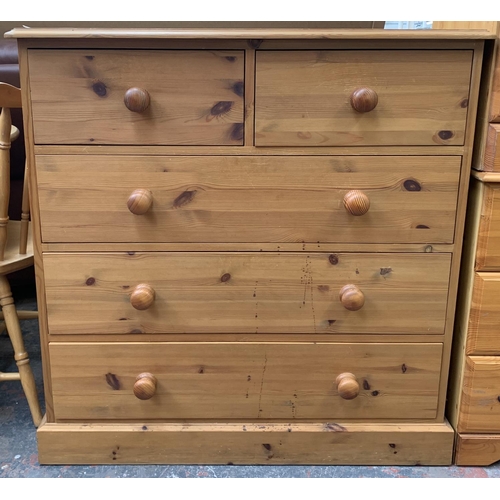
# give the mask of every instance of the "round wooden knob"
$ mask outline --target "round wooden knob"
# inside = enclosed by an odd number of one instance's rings
[[[344,196],[343,203],[345,208],[350,214],[355,216],[359,216],[363,215],[367,213],[370,207],[370,203],[369,199],[367,195],[361,191],[357,190],[351,190]]]
[[[127,90],[124,97],[124,101],[125,105],[129,110],[133,112],[140,113],[144,112],[150,105],[150,97],[149,93],[145,90],[137,87],[134,87]]]
[[[351,94],[350,101],[352,108],[360,113],[364,113],[372,111],[376,107],[378,103],[378,96],[376,92],[372,89],[366,87],[362,87],[357,89]]]
[[[157,379],[153,374],[145,372],[138,375],[134,384],[133,390],[134,394],[138,399],[142,400],[146,400],[151,399],[154,395],[156,391]]]
[[[150,285],[146,284],[140,284],[135,287],[130,297],[131,304],[135,309],[140,310],[145,310],[149,308],[153,303],[155,299],[155,291]]]
[[[146,189],[135,189],[132,193],[128,199],[127,206],[131,213],[138,215],[142,215],[149,211],[153,203],[153,199],[152,192]]]
[[[351,373],[346,372],[341,374],[336,378],[336,382],[337,388],[339,394],[343,399],[350,400],[354,399],[358,396],[360,387],[356,379],[355,375]]]
[[[356,285],[352,284],[348,284],[343,287],[340,291],[339,297],[342,304],[345,308],[351,311],[356,311],[362,308],[365,302],[365,298],[363,293]]]

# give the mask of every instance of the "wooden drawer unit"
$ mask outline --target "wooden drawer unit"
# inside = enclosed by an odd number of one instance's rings
[[[499,445],[500,441],[500,275],[500,214],[498,199],[500,177],[499,173],[486,173],[474,172],[471,184],[471,194],[467,217],[465,256],[463,261],[455,343],[453,353],[448,408],[447,412],[451,422],[458,432],[455,457],[455,462],[460,465],[487,465],[500,459]]]
[[[263,51],[257,53],[256,72],[256,142],[257,146],[422,145],[462,145],[464,139],[473,51],[407,51],[403,50],[335,51],[305,51]]]
[[[32,50],[29,55],[34,135],[36,144],[151,144],[182,145],[242,145],[243,132],[244,51],[170,50],[164,51],[116,50]]]
[[[479,32],[398,32],[370,30],[268,30],[57,30],[17,29],[7,35],[18,38],[26,123],[45,389],[46,419],[38,431],[40,463],[193,463],[450,464],[455,436],[444,415],[472,149],[486,34]]]
[[[196,252],[192,253],[127,253],[117,254],[74,254],[46,253],[44,263],[49,331],[56,334],[199,333],[284,333],[444,334],[450,265],[450,256],[446,254],[305,254]]]
[[[37,166],[43,242],[294,242],[453,243],[461,157],[320,157],[301,156],[249,157],[166,157],[39,156]]]
[[[153,344],[135,343],[105,344],[52,343],[50,347],[55,414],[58,419],[86,420],[129,419],[145,420],[158,419],[195,419],[202,415],[207,419],[261,419],[274,420],[364,418],[367,413],[374,419],[408,419],[435,418],[437,408],[442,344],[309,344],[271,343],[267,344],[225,343],[159,343]]]

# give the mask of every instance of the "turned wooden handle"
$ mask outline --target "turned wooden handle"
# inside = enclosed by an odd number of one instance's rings
[[[348,284],[343,287],[340,291],[339,297],[342,304],[345,308],[351,311],[356,311],[362,308],[365,302],[365,298],[363,293],[356,285],[352,284]]]
[[[130,111],[138,113],[142,113],[149,107],[150,103],[150,95],[145,89],[134,87],[127,90],[124,97],[124,101],[125,105]]]
[[[343,203],[345,208],[350,214],[355,216],[359,216],[363,215],[367,213],[370,207],[370,201],[367,195],[361,191],[357,190],[351,190],[344,196]]]
[[[362,87],[357,89],[351,94],[350,101],[352,108],[360,113],[364,113],[372,111],[376,107],[378,103],[378,96],[376,92],[372,89],[366,87]]]
[[[154,303],[155,297],[155,291],[150,285],[146,284],[140,284],[135,287],[130,297],[130,302],[133,307],[138,310],[145,310],[149,308]]]
[[[151,399],[154,395],[156,391],[157,379],[153,374],[145,372],[137,376],[133,389],[134,394],[138,399],[142,400],[146,400]]]
[[[146,189],[135,189],[132,193],[128,199],[127,206],[130,212],[136,215],[142,215],[149,211],[153,203],[153,199],[152,192]]]
[[[354,374],[347,372],[341,374],[336,378],[336,382],[337,388],[339,394],[342,398],[347,400],[351,400],[357,397],[359,393],[360,388],[358,383]]]

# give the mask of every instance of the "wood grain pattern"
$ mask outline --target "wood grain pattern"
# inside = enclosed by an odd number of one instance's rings
[[[101,39],[132,38],[139,41],[151,38],[191,40],[196,39],[200,40],[209,39],[227,39],[231,40],[248,39],[316,39],[324,40],[333,39],[375,40],[379,39],[396,40],[413,40],[417,37],[412,30],[394,30],[352,29],[290,28],[229,28],[219,29],[203,28],[193,29],[179,28],[175,29],[153,28],[133,29],[105,28],[15,28],[4,34],[5,38],[35,38],[49,39],[66,38],[89,39],[96,38]],[[442,40],[463,39],[478,40],[494,37],[484,29],[471,30],[467,29],[454,29],[449,30],[437,31],[430,30],[417,33],[419,39]],[[62,41],[58,41],[59,47]]]
[[[485,171],[500,171],[500,124],[491,123],[488,127],[488,131],[483,160],[483,166]],[[499,91],[500,94],[500,88]]]
[[[434,418],[436,413],[442,344],[277,344],[215,343],[191,344],[164,343],[146,344],[125,343],[59,344],[50,343],[50,349],[54,399],[56,419],[92,420],[97,419],[241,419],[255,420],[284,419],[296,420],[305,419],[419,419]],[[354,373],[361,385],[358,397],[352,400],[342,399],[336,384],[336,377],[346,371]],[[156,392],[148,401],[139,400],[134,396],[136,377],[142,372],[150,372],[157,379]]]
[[[29,52],[31,95],[33,114],[34,137],[37,144],[104,144],[243,145],[243,107],[244,51],[156,51],[36,50]],[[123,101],[126,91],[132,87],[139,87],[150,93],[151,105],[142,113],[133,113],[127,109]]]
[[[44,254],[46,296],[50,330],[52,334],[173,333],[270,333],[443,334],[446,311],[450,262],[450,254],[303,254],[263,253],[136,253]],[[129,295],[138,283],[146,283],[153,287],[156,295],[154,304],[147,311],[136,311],[129,302]],[[340,289],[347,284],[357,285],[365,295],[365,304],[360,311],[347,311],[339,300]]]
[[[461,157],[417,157],[413,156],[353,157],[195,157],[37,156],[38,189],[44,242],[122,242],[235,243],[239,242],[318,243],[453,243],[455,217]],[[353,189],[361,189],[370,200],[370,211],[361,217],[352,216],[344,206],[344,196]],[[131,214],[126,203],[136,190],[151,191],[153,200],[148,213],[140,216]]]
[[[484,188],[483,199],[481,210],[481,222],[478,231],[478,236],[476,262],[475,268],[477,271],[500,270],[500,184],[485,184]]]
[[[463,249],[461,262],[460,283],[456,303],[456,315],[454,323],[452,349],[450,358],[449,381],[447,390],[446,417],[454,428],[457,426],[461,402],[465,363],[467,359],[465,355],[471,306],[472,301],[477,240],[483,194],[484,184],[472,178],[470,184],[465,229],[463,237]]]
[[[342,156],[433,156],[438,157],[463,155],[465,151],[464,146],[448,146],[444,148],[437,148],[433,146],[360,146],[355,149],[355,155],[351,147],[347,146],[327,147],[296,147],[292,148],[282,147],[255,147],[251,145],[240,146],[236,148],[232,146],[196,146],[195,150],[189,146],[151,146],[129,145],[125,148],[118,146],[95,145],[91,148],[85,145],[35,145],[34,150],[37,155],[105,155],[140,156],[185,156],[194,154],[201,156],[291,156],[303,155],[308,156],[330,156],[335,157]],[[253,140],[253,129],[250,144]]]
[[[454,464],[461,466],[488,466],[500,460],[500,435],[496,434],[457,434],[456,447],[454,459]]]
[[[227,244],[222,243],[92,243],[42,243],[43,252],[66,252],[111,251],[118,252],[143,251],[227,251]],[[266,251],[275,252],[296,252],[300,253],[317,252],[357,252],[361,249],[358,243],[335,243],[321,244],[315,243],[231,243],[231,251],[261,252]],[[455,244],[385,244],[363,244],[363,252],[372,252],[391,253],[398,252],[427,253],[450,253],[454,251]]]
[[[457,431],[462,433],[479,432],[500,432],[500,357],[486,356],[471,356],[467,357],[463,387],[463,392]]]
[[[475,275],[467,338],[467,346],[466,350],[467,354],[479,354],[500,355],[500,336],[499,332],[500,316],[500,304],[499,300],[500,294],[500,274],[496,273],[483,273],[475,273]]]
[[[500,54],[499,41],[497,40],[496,48],[495,61],[493,76],[491,84],[490,93],[490,104],[488,117],[491,122],[500,122]],[[496,35],[500,37],[500,22],[497,21],[497,28],[499,31]]]
[[[438,415],[444,415],[447,400],[445,396],[448,386],[454,325],[456,313],[456,301],[459,289],[461,264],[467,203],[467,199],[469,191],[470,173],[473,157],[474,143],[479,104],[480,87],[482,82],[481,78],[484,59],[484,46],[479,46],[474,52],[470,85],[470,95],[467,114],[466,135],[466,142],[469,146],[465,150],[462,160],[463,171],[460,180],[456,221],[455,246],[452,257],[449,285],[449,299],[446,318],[446,332],[443,350],[442,372],[440,390],[441,396],[438,408]]]
[[[131,424],[44,424],[38,429],[39,461],[43,464],[128,464],[152,463],[159,464],[290,464],[365,464],[447,465],[451,464],[454,434],[448,423],[432,424],[353,424],[342,422],[327,422],[320,424],[223,423]]]
[[[464,133],[471,73],[472,51],[372,51],[262,51],[257,53],[256,74],[256,146],[262,146],[405,145],[459,145],[464,143]],[[352,109],[350,103],[351,92],[362,86],[369,87],[378,93],[378,106],[372,111],[361,115]]]
[[[353,341],[352,334],[321,333],[316,334],[266,334],[265,342],[287,342],[291,343],[318,342],[336,342],[349,343]],[[206,342],[208,337],[204,333],[194,334],[178,334],[139,333],[135,334],[128,334],[125,339],[128,342],[181,342],[185,343],[196,342]],[[444,341],[444,335],[426,334],[380,334],[376,336],[376,341],[380,343],[435,343]],[[98,337],[91,334],[51,334],[50,342],[95,342],[97,337],[99,342],[116,342],[117,336],[113,334],[100,333]],[[260,342],[264,340],[261,334],[247,334],[243,333],[225,334],[210,334],[210,342]],[[367,334],[356,334],[355,341],[361,343],[372,343],[374,339],[373,335]]]

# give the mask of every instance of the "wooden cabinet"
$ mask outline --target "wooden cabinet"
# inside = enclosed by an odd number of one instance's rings
[[[471,184],[471,193],[467,216],[467,232],[461,278],[461,284],[452,362],[450,385],[450,396],[447,413],[458,434],[455,461],[458,465],[488,465],[500,459],[500,430],[498,413],[500,406],[500,379],[499,375],[500,359],[500,256],[500,244],[498,236],[498,221],[500,217],[500,208],[497,201],[500,178],[499,173],[483,173],[475,171]]]
[[[194,463],[451,464],[454,434],[444,414],[465,212],[485,34],[480,32],[409,33],[355,30],[109,30],[54,30],[16,29],[8,35],[18,38],[27,125],[41,334],[47,414],[38,434],[40,463]]]
[[[487,28],[492,34],[492,40],[487,44],[474,157],[465,235],[456,324],[451,367],[447,416],[457,432],[454,460],[457,465],[488,465],[500,459],[500,430],[498,414],[500,406],[500,381],[498,373],[500,349],[500,209],[499,201],[500,173],[499,121],[500,117],[500,66],[499,51],[500,21],[472,22],[470,28]],[[439,28],[457,28],[461,22],[440,22]]]

